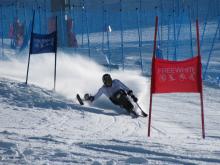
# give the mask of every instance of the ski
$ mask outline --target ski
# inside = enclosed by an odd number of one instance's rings
[[[84,103],[82,99],[78,93],[76,96],[76,97],[80,105],[84,105]]]

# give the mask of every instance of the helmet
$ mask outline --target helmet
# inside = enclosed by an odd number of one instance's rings
[[[112,86],[112,79],[110,75],[111,74],[104,74],[102,78],[102,80],[105,86],[110,87]]]

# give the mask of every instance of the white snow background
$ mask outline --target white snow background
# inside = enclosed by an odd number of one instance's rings
[[[22,58],[17,58],[11,53],[11,60],[0,61],[0,164],[84,164],[95,165],[152,164],[220,164],[220,113],[219,109],[220,105],[220,91],[218,87],[208,85],[204,85],[204,100],[205,120],[206,138],[202,140],[201,131],[201,116],[199,94],[166,94],[153,96],[153,107],[152,118],[151,137],[147,137],[148,118],[141,118],[133,119],[125,113],[125,111],[115,106],[106,98],[102,97],[93,104],[85,106],[80,106],[76,101],[75,95],[79,92],[82,96],[86,92],[94,94],[102,84],[101,78],[103,74],[107,72],[107,69],[87,58],[73,53],[69,54],[59,50],[58,52],[57,71],[57,78],[56,93],[53,89],[54,55],[49,54],[35,55],[31,56],[31,61],[28,85],[24,84],[26,74],[27,60],[26,56]],[[134,93],[138,96],[141,107],[148,113],[149,105],[149,93],[150,79],[134,70],[126,71],[115,70],[110,72],[113,78],[118,78],[134,91]],[[220,62],[215,61],[219,66]]]

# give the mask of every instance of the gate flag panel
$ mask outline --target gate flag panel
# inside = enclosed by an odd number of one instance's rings
[[[53,32],[49,34],[39,34],[33,33],[31,34],[31,38],[30,53],[32,54],[49,53],[56,53],[57,45],[56,46],[57,40],[57,32],[55,32],[57,31]]]
[[[154,81],[152,89],[152,93],[163,93],[184,92],[200,92],[201,81],[200,78],[199,74],[198,74],[201,69],[200,64],[200,56],[197,56],[190,59],[183,61],[171,61],[154,58],[154,63],[153,68],[154,66],[154,72],[152,76],[154,77]]]

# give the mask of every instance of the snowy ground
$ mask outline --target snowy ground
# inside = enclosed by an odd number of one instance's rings
[[[147,131],[148,119],[144,118],[132,119],[121,110],[113,105],[103,97],[95,105],[88,107],[80,107],[73,98],[74,93],[78,92],[83,93],[86,89],[90,92],[95,92],[101,82],[100,78],[105,69],[91,61],[89,62],[83,58],[62,56],[60,61],[67,64],[59,68],[64,72],[62,79],[57,82],[57,92],[51,91],[53,85],[48,83],[51,79],[39,64],[46,66],[43,62],[49,61],[33,55],[33,59],[32,70],[38,70],[40,74],[30,77],[30,81],[35,81],[36,84],[41,83],[41,87],[37,85],[25,85],[25,66],[20,60],[2,61],[1,65],[5,69],[1,69],[0,90],[0,164],[92,164],[94,165],[105,164],[109,165],[114,164],[220,164],[220,135],[219,122],[220,115],[219,106],[220,90],[212,87],[205,86],[204,92],[206,138],[204,141],[201,137],[201,127],[199,97],[197,94],[182,94],[162,95],[154,96],[153,100],[154,104],[153,109],[151,138],[147,138]],[[129,72],[113,71],[113,77],[121,77],[128,86],[134,89],[140,99],[140,103],[148,113],[148,108],[149,80],[143,77],[134,72]],[[85,72],[82,67],[69,65],[73,61],[85,66],[89,63],[92,69],[93,77],[89,74],[84,74],[84,80],[80,75]],[[6,62],[8,67],[14,65],[14,69],[6,68]],[[78,75],[73,71],[78,67]],[[74,91],[74,86],[78,88],[79,90]],[[43,58],[49,58],[52,56],[48,55]]]

